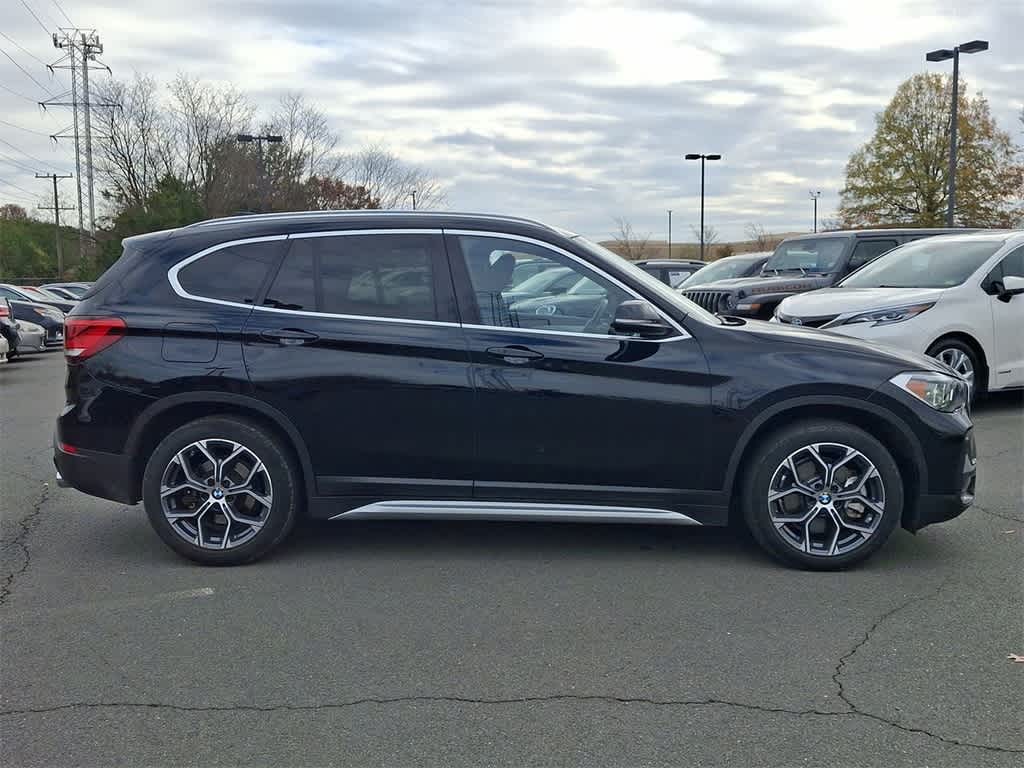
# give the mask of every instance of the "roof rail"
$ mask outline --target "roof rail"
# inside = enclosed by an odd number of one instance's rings
[[[431,217],[446,216],[458,218],[492,219],[530,224],[550,229],[549,225],[528,218],[494,214],[427,211],[412,211],[370,209],[366,210],[331,210],[298,212],[258,213],[235,215],[206,220],[187,225],[187,228],[212,226],[241,221],[249,222],[283,220],[313,220],[323,218],[336,218],[340,216],[360,217],[365,216],[402,216]]]

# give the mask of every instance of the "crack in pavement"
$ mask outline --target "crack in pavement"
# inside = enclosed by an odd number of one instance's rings
[[[0,606],[4,605],[12,592],[16,579],[27,571],[31,563],[31,555],[27,545],[27,539],[37,524],[43,506],[49,495],[49,485],[44,483],[40,493],[29,512],[18,522],[18,528],[13,537],[2,542],[3,551],[11,548],[21,551],[21,567],[13,567],[3,575],[0,581]]]
[[[976,503],[972,505],[974,509],[991,516],[1018,523],[1024,523],[1024,518],[1019,518],[1009,514],[993,511]]]
[[[703,707],[718,706],[762,713],[810,717],[837,718],[865,718],[909,733],[921,735],[954,746],[978,749],[1000,753],[1024,753],[1024,749],[975,743],[942,736],[922,728],[903,725],[873,714],[853,709],[849,711],[828,711],[813,709],[796,709],[753,704],[713,698],[695,699],[660,699],[592,694],[552,694],[504,698],[482,698],[448,695],[416,695],[392,697],[368,697],[339,702],[312,704],[230,705],[186,705],[151,702],[78,702],[39,708],[10,709],[0,711],[0,718],[30,714],[46,714],[68,710],[122,708],[167,710],[189,713],[232,712],[252,712],[256,713],[322,711],[343,709],[368,705],[386,705],[412,703],[443,703],[477,705],[510,705],[561,702],[572,702],[681,707]]]

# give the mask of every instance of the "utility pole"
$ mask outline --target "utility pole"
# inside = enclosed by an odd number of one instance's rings
[[[64,266],[62,240],[60,229],[60,210],[74,210],[74,207],[61,207],[58,198],[58,180],[72,178],[72,174],[42,173],[36,173],[35,178],[40,179],[51,179],[53,187],[53,206],[39,206],[40,210],[53,210],[55,219],[55,236],[57,263],[57,280],[64,280]]]
[[[52,135],[53,140],[70,138],[74,140],[76,173],[79,241],[79,258],[83,258],[86,224],[84,206],[88,205],[88,227],[90,242],[95,243],[95,205],[91,118],[93,107],[115,107],[120,105],[104,102],[94,102],[89,88],[89,69],[100,68],[110,72],[108,67],[97,59],[104,49],[98,35],[94,29],[60,28],[52,36],[53,45],[64,52],[62,58],[50,65],[49,70],[64,69],[71,71],[71,90],[39,104],[45,109],[50,106],[61,106],[70,107],[72,111],[72,126]]]
[[[411,194],[412,204],[412,210],[416,212],[416,194],[417,194],[416,190],[412,190],[410,194]]]
[[[263,149],[264,142],[269,143],[280,143],[284,140],[282,135],[270,134],[257,135],[247,134],[236,134],[236,141],[240,143],[249,143],[256,142],[258,147],[260,170],[260,208],[269,207],[264,205],[265,202],[269,202],[269,191],[267,183],[267,173]]]
[[[672,255],[672,209],[667,209],[668,217],[668,258],[671,259]]]
[[[822,193],[819,189],[816,191],[810,191],[809,194],[813,201],[813,232],[817,233],[817,215],[818,199]]]

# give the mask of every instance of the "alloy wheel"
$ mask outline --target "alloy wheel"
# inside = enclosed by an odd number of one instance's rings
[[[163,514],[173,531],[186,541],[203,549],[230,549],[243,545],[257,535],[266,523],[273,504],[273,490],[270,475],[262,460],[249,448],[232,440],[212,438],[193,442],[176,453],[168,463],[161,478],[160,501]]]
[[[973,393],[975,372],[971,358],[967,353],[956,347],[950,347],[939,350],[935,357],[958,373],[967,383],[969,391]]]
[[[783,541],[801,553],[826,557],[844,555],[862,546],[877,530],[885,510],[885,488],[880,474],[872,461],[855,449],[839,443],[814,443],[794,451],[775,469],[770,484],[767,499],[770,520]]]

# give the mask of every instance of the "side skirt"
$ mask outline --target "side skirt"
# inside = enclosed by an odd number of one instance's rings
[[[402,500],[398,501],[380,501],[364,505],[330,517],[331,520],[348,519],[407,519],[411,518],[522,521],[532,520],[566,522],[630,523],[683,525],[702,525],[698,521],[684,514],[664,509],[590,505],[471,501]]]

